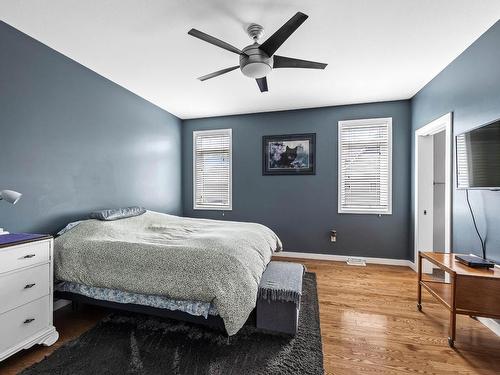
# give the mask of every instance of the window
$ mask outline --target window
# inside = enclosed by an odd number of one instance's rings
[[[231,129],[219,129],[221,130],[193,131],[193,181],[194,209],[227,210],[232,210],[232,133]]]
[[[343,121],[338,121],[338,151],[339,155],[338,168],[338,213],[365,214],[392,214],[392,118],[374,119]]]

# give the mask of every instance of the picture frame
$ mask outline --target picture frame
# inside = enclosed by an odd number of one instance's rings
[[[307,133],[304,134],[265,135],[262,139],[262,150],[263,154],[262,165],[262,171],[263,175],[315,175],[316,141],[316,133]]]

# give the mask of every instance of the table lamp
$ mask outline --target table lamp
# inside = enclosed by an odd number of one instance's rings
[[[10,190],[4,190],[0,191],[0,200],[4,200],[9,203],[14,204],[16,204],[19,200],[21,198],[22,194],[18,192]],[[4,231],[3,228],[0,228],[0,235],[4,234],[8,234],[9,232]]]
[[[4,190],[0,191],[0,200],[4,200],[9,203],[14,204],[16,204],[19,200],[21,198],[22,194],[18,192],[10,190]]]

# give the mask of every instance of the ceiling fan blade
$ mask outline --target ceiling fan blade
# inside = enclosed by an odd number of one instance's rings
[[[188,33],[190,35],[200,39],[214,45],[240,55],[245,53],[242,52],[242,51],[235,47],[221,40],[195,29],[191,29]]]
[[[266,77],[261,77],[263,78],[256,78],[256,81],[258,85],[261,92],[267,92],[268,90],[267,80]]]
[[[274,55],[273,60],[273,69],[278,68],[296,68],[317,69],[324,69],[328,64],[311,61],[287,57],[282,56]]]
[[[263,43],[258,47],[263,51],[269,56],[272,56],[276,51],[290,36],[308,17],[308,16],[300,12],[298,12],[279,29]]]
[[[204,81],[221,75],[229,72],[239,68],[239,65],[238,65],[236,66],[235,66],[227,68],[211,73],[198,78],[200,81]]]

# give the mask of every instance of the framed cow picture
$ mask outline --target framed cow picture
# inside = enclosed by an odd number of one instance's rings
[[[263,136],[263,175],[315,175],[315,133],[308,134],[296,134]]]

